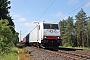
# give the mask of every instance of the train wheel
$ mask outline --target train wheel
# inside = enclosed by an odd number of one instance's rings
[[[42,43],[41,45],[40,43],[39,47],[41,48],[45,48]]]
[[[39,43],[36,43],[36,47],[39,48]]]

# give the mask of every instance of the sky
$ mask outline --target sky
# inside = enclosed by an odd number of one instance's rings
[[[87,16],[90,16],[90,0],[10,0],[11,2],[10,7],[11,5],[11,9],[9,10],[10,12],[10,14],[14,20],[13,21],[15,25],[15,30],[20,33],[21,30],[21,38],[22,40],[24,36],[25,37],[36,25],[34,22],[34,21],[43,22],[41,21],[52,22],[58,22],[63,19],[67,19],[69,15],[70,16],[74,18],[75,18],[75,16],[81,9],[82,7],[83,9],[86,13]]]

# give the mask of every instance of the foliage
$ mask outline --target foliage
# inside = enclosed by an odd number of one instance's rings
[[[0,55],[0,60],[18,60],[18,48],[14,47],[15,48],[12,48],[10,53],[6,54]]]
[[[63,20],[59,22],[61,34],[61,36],[63,40],[62,41],[62,45],[64,45],[66,41],[65,42],[66,38],[65,35],[65,31],[67,24],[66,20]]]
[[[65,47],[72,46],[68,43],[66,43],[62,46]]]
[[[14,33],[15,33],[14,26],[15,28],[14,22],[11,20],[13,20],[10,15],[9,12],[10,14],[9,9],[11,8],[10,3],[12,3],[8,0],[0,0],[0,20],[3,19],[4,20],[5,19],[9,22],[8,25],[8,26],[12,26],[10,28],[13,32]]]
[[[77,36],[78,34],[77,38],[78,42],[77,43],[78,46],[82,46],[80,45],[84,46],[84,41],[85,43],[84,39],[85,40],[84,36],[85,36],[87,25],[87,19],[86,21],[87,17],[86,14],[83,10],[82,8],[79,13],[78,11],[78,14],[75,16],[77,21],[76,20],[75,27]]]
[[[12,17],[10,15],[9,9],[11,8],[10,3],[12,3],[8,0],[0,0],[0,54],[7,53],[9,53],[12,47],[16,45],[18,41],[18,34],[19,36],[18,32],[15,31],[15,27]]]
[[[0,20],[0,54],[7,53],[9,53],[12,47],[17,44],[18,40],[18,33],[13,34],[10,28],[10,26],[6,26],[10,23],[5,19],[3,20],[4,19]]]
[[[73,47],[77,46],[88,47],[90,47],[90,36],[89,38],[90,34],[90,17],[87,17],[87,16],[83,9],[81,9],[77,14],[75,17],[75,21],[76,20],[75,22],[73,18],[69,16],[68,19],[64,20],[64,19],[59,22],[60,26],[61,35],[62,39],[62,45],[65,46],[75,46]]]
[[[0,20],[0,54],[2,54],[6,52],[8,53],[10,50],[12,46],[13,48],[13,41],[12,38],[13,40],[13,35],[11,30],[9,26],[7,26],[8,22],[7,20]]]
[[[72,17],[68,17],[68,18],[69,19],[60,21],[60,25],[61,35],[63,39],[62,44],[64,45],[68,45],[66,44],[71,45],[72,45],[72,40],[71,42],[73,31],[73,21]]]

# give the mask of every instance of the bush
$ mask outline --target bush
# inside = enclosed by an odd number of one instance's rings
[[[68,43],[66,43],[62,46],[65,47],[69,47],[71,45]]]
[[[13,37],[13,34],[9,26],[6,25],[8,25],[8,21],[6,20],[0,20],[0,54],[9,53],[11,48],[12,48],[14,44],[13,43],[13,39],[12,41]]]
[[[12,48],[10,53],[6,54],[5,52],[3,55],[0,55],[0,60],[18,60],[18,48],[14,47],[15,48]]]

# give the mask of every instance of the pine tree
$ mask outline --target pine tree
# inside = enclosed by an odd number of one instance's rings
[[[4,21],[4,19],[8,20],[9,24],[7,25],[10,26],[10,27],[14,34],[15,33],[14,26],[15,28],[14,22],[11,20],[13,20],[10,15],[9,12],[10,14],[9,9],[12,7],[8,5],[10,5],[10,1],[6,0],[0,0],[0,20],[3,19]]]
[[[67,20],[67,25],[65,31],[66,40],[66,44],[69,44],[67,45],[72,46],[73,45],[72,40],[73,28],[73,18],[69,16]]]
[[[75,25],[75,29],[77,38],[77,45],[80,46],[82,45],[84,47],[85,40],[84,42],[85,38],[84,39],[85,35],[87,24],[87,18],[86,14],[83,9],[81,9],[76,16],[75,16],[77,21],[76,21]]]
[[[69,39],[68,39],[71,46],[73,45],[72,41],[73,33],[73,18],[72,17],[68,17],[66,30],[67,30]]]
[[[86,41],[87,47],[90,47],[90,36],[89,38],[90,34],[90,17],[88,17],[87,27],[86,34],[87,40],[86,38],[87,43]]]
[[[65,31],[67,24],[66,20],[63,19],[63,20],[59,22],[61,35],[62,40],[62,44],[63,46],[66,42],[66,39],[64,33],[65,35]]]

